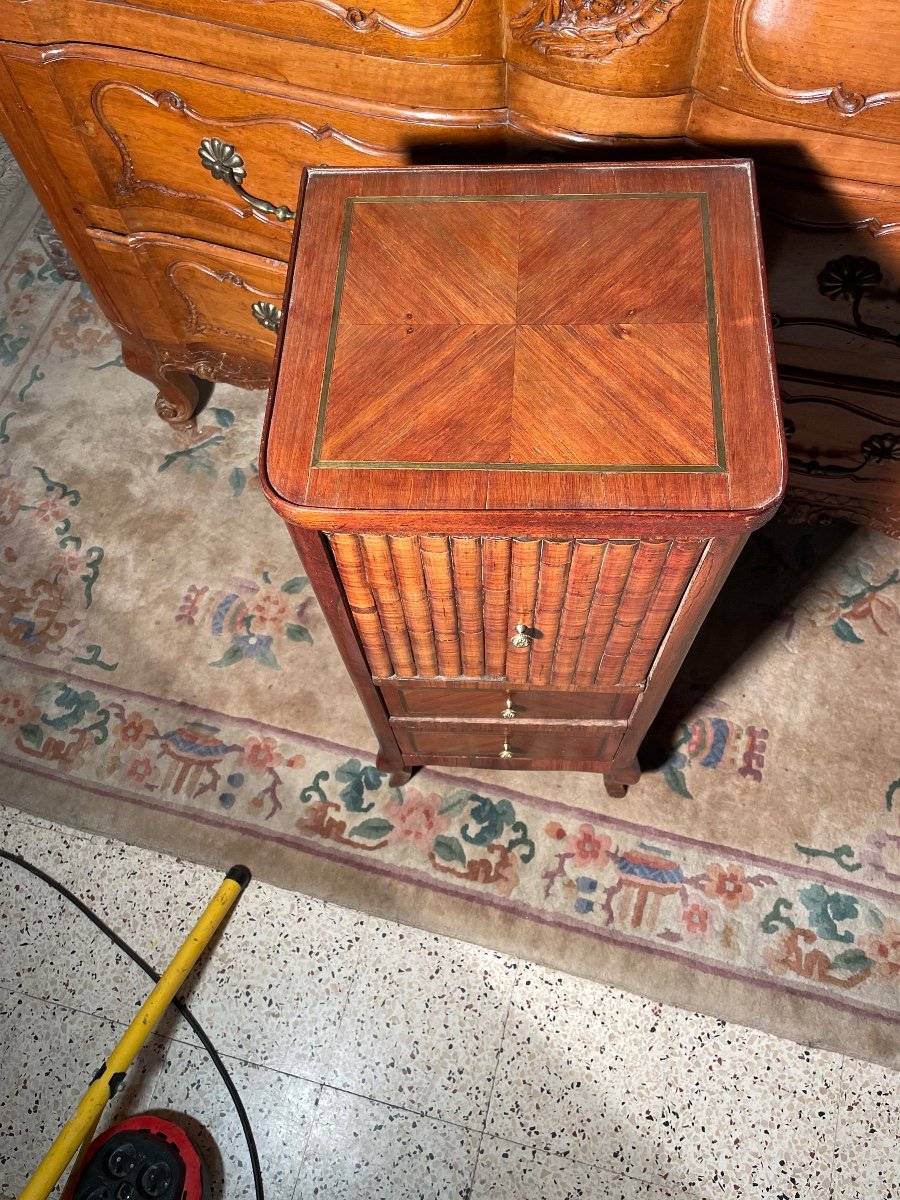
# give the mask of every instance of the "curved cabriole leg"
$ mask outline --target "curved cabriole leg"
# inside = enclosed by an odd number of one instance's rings
[[[122,342],[123,363],[128,369],[148,379],[158,390],[155,408],[158,416],[177,430],[190,430],[194,428],[193,416],[201,398],[198,382],[190,373],[178,370],[161,370],[155,358],[141,348]]]
[[[623,764],[604,774],[603,778],[606,792],[612,799],[622,799],[626,796],[629,785],[635,784],[639,781],[641,773],[640,768],[636,760]]]
[[[155,404],[156,413],[163,420],[177,429],[192,429],[194,425],[193,417],[200,400],[200,393],[196,382],[190,374],[178,371],[160,375],[160,387]]]

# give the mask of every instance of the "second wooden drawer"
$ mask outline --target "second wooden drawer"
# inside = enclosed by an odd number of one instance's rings
[[[515,765],[517,760],[594,761],[612,761],[628,724],[612,722],[524,722],[518,725],[509,722],[418,720],[394,719],[390,721],[405,756],[424,757],[430,761],[445,757],[487,757]]]

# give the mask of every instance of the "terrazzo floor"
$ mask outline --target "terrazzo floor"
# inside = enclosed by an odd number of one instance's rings
[[[900,1074],[661,1005],[446,938],[432,936],[253,881],[186,995],[192,1009],[226,1059],[254,1125],[269,1200],[711,1200],[723,1197],[771,1197],[776,1200],[900,1200]],[[72,906],[18,867],[0,859],[0,1197],[14,1197],[146,992],[145,978]],[[0,806],[0,845],[45,869],[77,893],[157,967],[163,967],[221,878],[213,871],[108,839],[83,835]],[[172,1012],[140,1059],[110,1116],[153,1110],[182,1113],[210,1162],[214,1200],[252,1197],[247,1154],[227,1093],[186,1023]]]

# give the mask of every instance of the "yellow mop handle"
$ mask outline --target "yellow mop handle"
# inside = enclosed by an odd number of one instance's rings
[[[92,1081],[72,1117],[61,1131],[21,1194],[19,1200],[45,1200],[57,1183],[68,1164],[87,1138],[92,1136],[106,1103],[119,1090],[127,1070],[160,1020],[186,978],[250,879],[250,872],[246,867],[236,866],[232,868],[115,1048]]]

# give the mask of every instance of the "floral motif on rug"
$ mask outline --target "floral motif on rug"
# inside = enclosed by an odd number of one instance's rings
[[[189,584],[175,616],[175,622],[201,629],[206,639],[222,640],[224,647],[220,657],[209,662],[211,667],[229,667],[241,662],[253,663],[264,668],[280,670],[279,656],[287,642],[312,644],[313,638],[306,624],[307,614],[317,605],[306,576],[294,576],[279,583],[273,580],[271,572],[263,568],[258,581],[246,578],[233,578],[226,588],[212,589],[207,585]]]
[[[45,668],[34,668],[20,687],[0,692],[0,747],[5,761],[41,775],[57,776],[145,808],[160,809],[282,844],[530,918],[555,928],[626,944],[715,973],[807,993],[895,1019],[900,967],[900,897],[891,886],[900,880],[900,834],[887,827],[868,833],[860,845],[819,848],[796,845],[796,863],[786,863],[496,787],[475,785],[431,769],[402,789],[392,788],[364,752],[245,720],[141,695]],[[816,867],[823,859],[842,869],[843,879]]]

